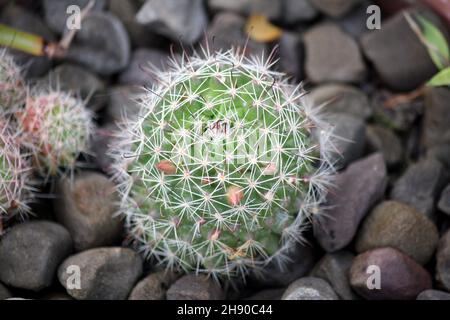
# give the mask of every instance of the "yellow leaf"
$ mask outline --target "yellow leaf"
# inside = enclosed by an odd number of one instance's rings
[[[276,40],[280,38],[282,34],[282,29],[272,24],[264,15],[258,14],[252,14],[248,19],[246,25],[245,30],[250,39],[260,42],[271,42]]]

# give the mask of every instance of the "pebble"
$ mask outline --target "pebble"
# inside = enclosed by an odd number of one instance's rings
[[[313,220],[314,235],[323,249],[328,252],[335,252],[347,246],[352,240],[360,223],[375,203],[384,196],[387,183],[387,176],[385,164],[382,154],[376,153],[353,163],[344,171],[338,174],[334,182],[335,188],[329,193],[328,200],[328,205],[330,209],[322,216],[315,216]]]
[[[290,258],[280,265],[279,261],[274,260],[264,267],[263,269],[251,272],[248,278],[248,282],[252,284],[255,287],[269,288],[286,287],[295,280],[306,275],[314,266],[317,261],[317,249],[311,244],[298,244],[287,250],[286,254]]]
[[[333,134],[336,138],[334,142],[334,146],[337,152],[334,153],[333,160],[337,168],[342,168],[354,161],[358,159],[363,155],[365,143],[365,123],[360,119],[351,115],[342,113],[336,113],[330,116],[330,121],[334,126]]]
[[[399,12],[397,15],[383,22],[383,27],[379,30],[368,32],[361,37],[361,44],[364,54],[373,64],[377,72],[385,83],[395,90],[406,91],[415,89],[431,78],[437,71],[425,47],[420,41],[407,22],[404,16],[404,12]]]
[[[167,289],[179,278],[178,274],[168,271],[160,271],[158,272],[152,273],[139,281],[130,293],[129,300],[166,300],[166,295]]]
[[[40,299],[43,300],[74,300],[72,297],[65,292],[52,292],[47,294],[46,294]]]
[[[99,111],[105,104],[105,85],[103,81],[98,78],[95,74],[80,66],[74,64],[64,63],[51,70],[40,82],[44,88],[51,86],[51,88],[58,88],[65,91],[68,91],[75,95],[80,97],[84,100],[87,100],[87,106],[94,111]]]
[[[305,46],[306,58],[305,68],[308,79],[314,83],[331,82],[338,82],[357,83],[364,80],[367,71],[357,42],[349,35],[344,32],[340,27],[332,23],[325,23],[313,27],[306,32],[303,37]]]
[[[425,102],[422,141],[423,144],[427,149],[445,144],[450,144],[450,113],[448,109],[448,103],[450,100],[450,89],[443,87],[436,87],[434,88],[427,88],[425,95]]]
[[[394,182],[390,195],[392,199],[409,204],[425,215],[432,219],[434,218],[435,204],[437,198],[445,185],[445,169],[439,161],[432,158],[424,158],[415,163],[410,165],[399,179]]]
[[[439,238],[438,230],[434,224],[424,215],[409,205],[395,201],[384,201],[372,210],[365,220],[360,228],[355,244],[356,252],[361,253],[373,249],[383,247],[391,247],[399,250],[408,255],[421,265],[425,265],[430,259],[436,249]]]
[[[426,290],[422,292],[418,295],[416,300],[450,300],[450,293],[442,291],[430,289],[431,290]]]
[[[445,166],[447,170],[450,170],[450,143],[448,144],[443,144],[437,145],[428,149],[426,153],[426,157],[433,158],[439,161]]]
[[[190,274],[182,277],[175,282],[170,287],[167,292],[167,300],[220,300],[224,298],[225,294],[222,290],[219,284],[212,279],[204,275],[198,275]]]
[[[340,17],[346,14],[358,4],[362,2],[361,0],[309,0],[314,7],[321,12],[331,17]]]
[[[78,300],[122,300],[127,298],[136,281],[142,276],[143,264],[142,258],[136,253],[132,249],[115,247],[92,249],[70,256],[61,264],[58,270],[58,277],[61,285],[65,287],[69,295]],[[74,277],[75,273],[70,266],[78,267],[80,272],[80,285],[77,289],[77,284]]]
[[[283,72],[295,79],[303,79],[303,69],[302,60],[303,50],[302,46],[301,39],[297,34],[291,32],[285,31],[282,35],[279,40],[279,59],[278,64],[282,72]]]
[[[244,299],[247,300],[281,300],[281,298],[286,289],[267,289],[258,292]]]
[[[108,94],[109,101],[108,106],[105,113],[105,123],[110,124],[122,123],[127,120],[132,121],[136,119],[141,107],[140,106],[141,96],[145,93],[145,89],[139,86],[127,85],[121,86],[115,86],[109,89]]]
[[[67,60],[76,62],[101,75],[108,76],[116,73],[122,70],[128,65],[130,57],[130,40],[125,28],[122,23],[117,17],[110,13],[100,12],[91,12],[83,21],[83,26],[76,34],[74,41],[71,45],[67,55]]]
[[[324,111],[328,113],[344,113],[358,118],[364,120],[366,120],[372,116],[372,108],[366,94],[358,88],[349,85],[341,84],[327,84],[318,86],[311,91],[309,97],[313,101],[314,105],[318,107],[325,104]]]
[[[111,143],[115,140],[115,136],[118,132],[119,128],[115,123],[108,123],[103,126],[96,128],[91,142],[90,147],[89,153],[93,155],[93,160],[99,169],[106,173],[110,173],[112,169],[112,165],[114,160],[109,154],[109,147]]]
[[[4,300],[12,297],[12,295],[10,291],[2,284],[0,282],[0,300]]]
[[[44,16],[47,24],[55,33],[62,34],[67,28],[66,24],[68,19],[74,12],[67,13],[67,9],[72,5],[78,6],[79,9],[82,10],[89,4],[89,0],[44,0],[43,3]],[[104,9],[106,0],[96,0],[94,6],[91,10],[91,12],[100,11]],[[83,22],[80,27],[83,28]]]
[[[344,300],[355,300],[360,298],[352,291],[349,282],[349,272],[354,256],[352,253],[345,251],[339,251],[335,253],[327,254],[319,261],[311,272],[309,276],[320,278],[328,282],[340,298]]]
[[[358,39],[367,32],[367,22],[368,17],[367,10],[369,6],[373,4],[371,0],[357,0],[358,4],[347,13],[343,16],[337,17],[333,17],[327,18],[331,21],[337,24],[346,32],[356,39]]]
[[[271,19],[277,19],[281,17],[282,11],[282,1],[262,0],[208,0],[208,6],[214,11],[231,11],[245,15],[249,15],[254,13],[258,13],[263,15]]]
[[[215,15],[207,30],[207,38],[202,42],[203,47],[207,47],[212,48],[209,50],[226,51],[234,47],[243,50],[245,46],[245,54],[260,56],[265,52],[266,48],[265,44],[254,41],[248,38],[244,31],[246,20],[242,17],[234,13],[228,12],[223,12]]]
[[[153,67],[159,70],[163,70],[167,68],[169,61],[169,55],[166,53],[159,50],[143,48],[139,48],[134,51],[128,66],[119,76],[119,83],[123,85],[131,85],[151,87],[155,84],[156,78]]]
[[[350,271],[350,282],[353,289],[360,295],[369,300],[411,300],[416,299],[417,295],[424,290],[431,289],[432,284],[431,277],[425,269],[405,254],[393,248],[379,248],[360,254],[355,258]],[[378,275],[380,278],[380,287],[371,287],[376,284],[375,279]],[[375,271],[371,271],[370,265],[379,268],[379,274]]]
[[[449,183],[442,193],[440,199],[438,203],[438,206],[439,210],[440,210],[448,215],[450,215],[450,185]]]
[[[80,251],[101,246],[112,245],[120,239],[123,227],[122,218],[117,216],[119,200],[115,185],[109,178],[102,174],[94,172],[84,172],[77,175],[72,179],[67,178],[63,178],[58,181],[56,198],[54,202],[55,216],[58,222],[65,226],[72,236],[75,250]]]
[[[162,38],[155,33],[150,30],[136,21],[136,16],[139,10],[139,2],[134,0],[108,0],[108,10],[119,18],[124,25],[128,32],[131,41],[134,47],[148,47],[159,46],[162,42]]]
[[[313,277],[305,277],[299,279],[294,282],[287,288],[282,297],[282,300],[339,300],[339,298],[332,288],[329,283],[322,279]]]
[[[436,265],[436,274],[435,276],[438,283],[445,291],[450,291],[450,230],[447,230],[445,234],[441,238],[439,242],[436,257],[437,262]]]
[[[181,41],[186,44],[194,44],[202,35],[207,26],[207,17],[203,2],[202,0],[171,0],[159,1],[147,0],[136,15],[138,23],[145,25],[153,31],[170,38],[174,41]]]
[[[311,4],[309,0],[283,0],[282,3],[282,9],[283,13],[282,18],[284,23],[290,24],[294,24],[302,22],[306,22],[310,21],[314,19],[318,16],[318,11]]]
[[[7,25],[11,27],[43,37],[47,42],[55,42],[55,37],[39,16],[35,15],[22,7],[11,4],[1,9],[0,18],[0,23]],[[32,56],[26,53],[20,52],[15,50],[11,50],[17,64],[23,66],[25,69],[26,76],[29,78],[37,78],[42,76],[48,72],[52,65],[52,62],[46,57],[40,57]]]
[[[9,286],[35,291],[39,291],[50,286],[53,281],[56,269],[63,259],[67,257],[72,251],[72,241],[69,232],[62,226],[53,222],[47,221],[32,221],[16,225],[9,230],[2,238],[0,245],[0,281]]]
[[[367,144],[372,152],[378,151],[382,153],[386,163],[388,167],[394,167],[402,161],[403,157],[403,147],[402,142],[398,136],[391,130],[381,126],[377,125],[368,125],[366,129]]]

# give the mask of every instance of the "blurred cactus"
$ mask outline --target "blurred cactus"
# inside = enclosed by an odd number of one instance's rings
[[[25,100],[26,94],[26,90],[22,76],[21,70],[15,63],[12,57],[4,50],[0,52],[0,106],[2,111],[11,112],[17,107],[23,104]]]
[[[27,98],[25,106],[20,112],[16,112],[16,117],[18,125],[18,129],[21,133],[24,146],[30,150],[33,155],[33,163],[41,174],[48,175],[53,175],[57,174],[60,168],[74,169],[79,154],[87,149],[93,126],[91,112],[85,108],[84,102],[64,92],[54,91],[45,92],[38,90],[36,94],[32,94]]]
[[[319,212],[318,206],[324,199],[333,169],[330,154],[332,150],[332,130],[319,114],[320,108],[311,108],[300,86],[291,86],[281,73],[270,71],[274,61],[255,58],[248,59],[233,51],[224,53],[204,54],[186,58],[179,62],[173,61],[168,71],[157,72],[158,84],[148,89],[141,103],[141,115],[136,121],[125,123],[118,142],[113,144],[111,152],[117,160],[115,170],[122,196],[122,208],[126,216],[130,233],[141,246],[142,251],[158,260],[167,267],[222,277],[245,275],[248,270],[260,267],[275,259],[280,263],[286,261],[285,252],[296,242],[303,241],[302,230],[308,226],[308,219]]]
[[[30,177],[31,169],[27,156],[22,153],[18,142],[17,135],[12,133],[10,127],[6,121],[2,119],[0,122],[0,220],[11,217],[17,213],[24,215],[29,211],[28,204],[31,199]]]

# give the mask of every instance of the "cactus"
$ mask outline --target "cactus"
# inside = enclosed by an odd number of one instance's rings
[[[319,204],[323,201],[330,183],[333,170],[330,154],[332,147],[332,130],[320,114],[320,108],[310,107],[301,87],[290,85],[283,74],[269,70],[274,63],[271,59],[247,58],[235,51],[211,53],[203,49],[203,53],[172,62],[169,70],[157,72],[158,84],[148,89],[141,102],[141,113],[137,120],[124,123],[117,142],[111,146],[111,153],[116,159],[114,171],[122,197],[122,210],[126,217],[129,232],[148,257],[153,257],[168,268],[199,273],[206,273],[219,278],[247,274],[249,270],[259,269],[271,261],[285,263],[287,250],[298,241],[304,241],[302,233],[312,215],[319,213]]]
[[[39,90],[36,94],[31,94],[27,99],[23,110],[15,113],[18,125],[18,129],[22,134],[21,138],[25,147],[29,149],[33,155],[33,164],[41,175],[54,175],[58,173],[60,168],[69,169],[73,169],[81,152],[86,151],[91,134],[93,125],[91,112],[85,108],[84,102],[64,92],[54,91],[43,91]]]
[[[5,50],[1,50],[0,53],[0,106],[3,111],[11,112],[17,107],[23,104],[25,100],[26,94],[26,90],[22,76],[20,68],[16,64],[13,59]]]
[[[0,221],[4,218],[9,218],[17,213],[23,216],[28,213],[29,209],[28,205],[32,198],[30,179],[31,168],[27,156],[22,153],[18,141],[17,133],[15,136],[6,120],[0,120]]]

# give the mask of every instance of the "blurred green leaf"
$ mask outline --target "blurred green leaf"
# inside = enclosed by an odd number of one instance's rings
[[[418,16],[417,18],[422,28],[423,34],[428,43],[427,47],[430,55],[433,61],[440,70],[444,69],[445,67],[449,66],[450,57],[449,48],[447,41],[445,37],[439,29],[435,26],[428,20],[422,16]]]
[[[446,86],[450,85],[450,67],[447,67],[447,68],[441,71],[432,78],[427,84],[428,86],[432,86],[436,87],[439,86]]]
[[[417,17],[418,22],[419,20],[420,25],[413,19],[409,13],[405,13],[405,17],[408,23],[421,42],[425,45],[430,55],[430,56],[437,68],[441,70],[449,66],[450,66],[450,58],[449,47],[445,37],[440,30],[429,21],[425,18],[419,15]]]

